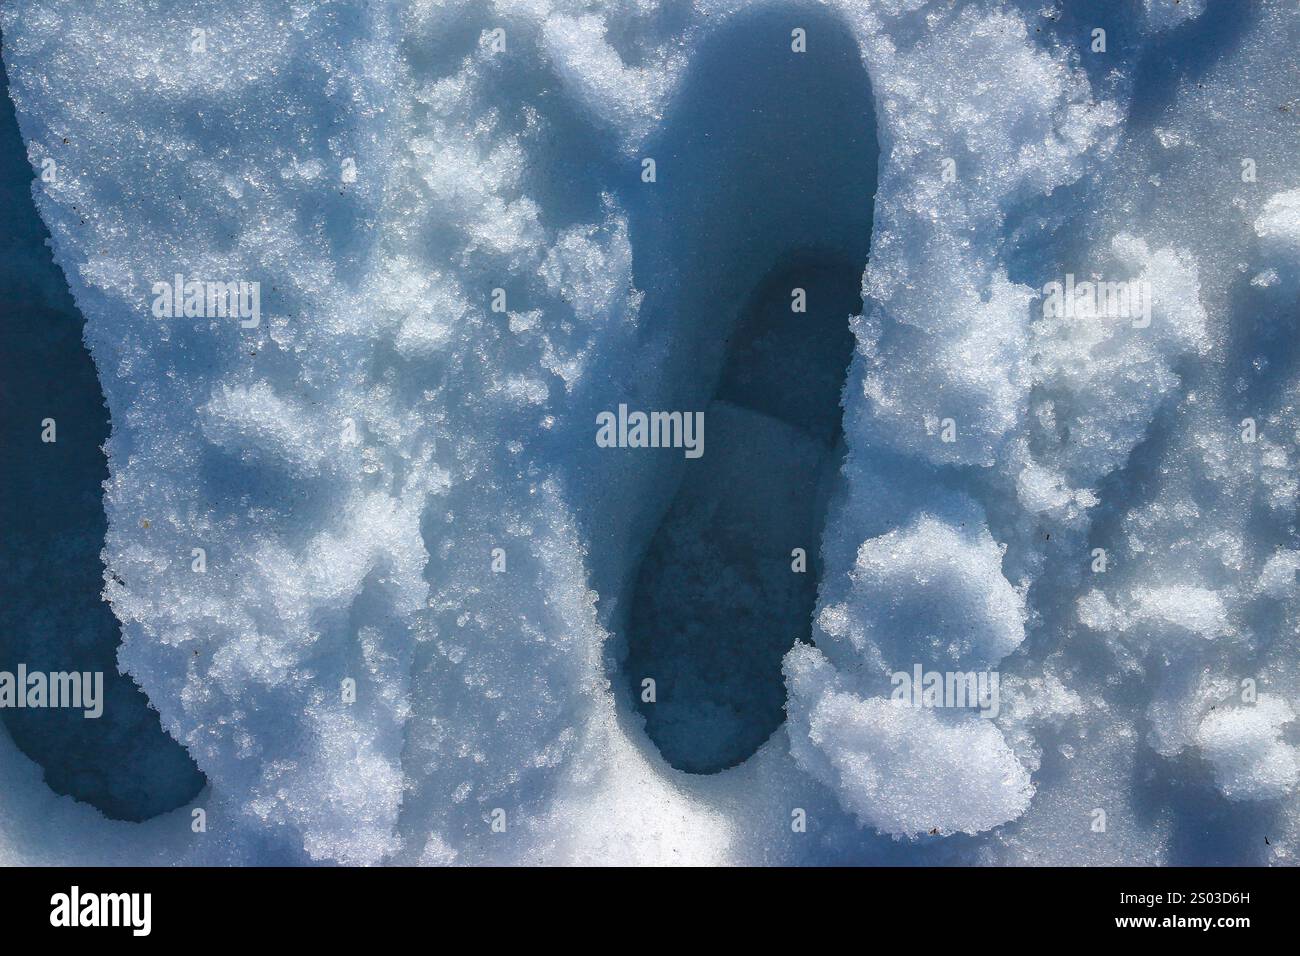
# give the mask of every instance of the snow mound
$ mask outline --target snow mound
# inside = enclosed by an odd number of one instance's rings
[[[863,698],[839,688],[834,670],[817,649],[798,645],[785,659],[791,694],[789,705],[792,753],[801,766],[836,792],[842,805],[865,824],[894,837],[914,837],[926,834],[978,833],[1020,816],[1028,806],[1034,790],[1027,772],[991,723],[969,714],[956,721],[941,720],[933,710],[899,706],[880,698]]]
[[[847,642],[857,654],[886,666],[907,669],[914,660],[942,671],[992,667],[1017,648],[1024,639],[1024,599],[1001,574],[1002,551],[985,527],[957,528],[926,514],[910,525],[863,543],[850,576],[851,586],[847,600],[820,608],[818,627],[836,642]]]

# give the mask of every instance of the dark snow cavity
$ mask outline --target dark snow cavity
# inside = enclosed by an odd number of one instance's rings
[[[785,693],[780,662],[795,641],[809,641],[819,578],[821,528],[842,460],[841,392],[855,344],[848,320],[862,311],[861,280],[869,249],[879,159],[872,89],[856,45],[838,19],[816,9],[783,6],[739,16],[704,41],[660,134],[644,150],[657,165],[655,189],[632,223],[637,285],[646,291],[642,321],[673,329],[667,356],[684,410],[704,409],[704,456],[673,465],[680,479],[628,582],[622,679],[650,738],[671,766],[692,773],[715,773],[749,758],[784,721]],[[804,30],[806,53],[792,50],[794,29]]]
[[[83,321],[45,244],[49,235],[35,208],[31,193],[34,176],[17,128],[5,74],[0,75],[0,203],[8,217],[0,257],[0,442],[6,450],[0,469],[0,573],[7,587],[0,605],[0,670],[15,675],[21,663],[31,672],[103,672],[103,715],[89,720],[76,708],[2,708],[0,719],[18,747],[42,768],[50,789],[88,803],[112,819],[140,821],[187,804],[204,787],[206,781],[184,748],[162,730],[158,713],[132,679],[117,670],[120,624],[101,597],[104,569],[101,556],[107,524],[101,500],[108,467],[101,446],[109,436],[110,420],[93,363],[82,341]],[[55,442],[42,442],[43,421],[53,418]]]

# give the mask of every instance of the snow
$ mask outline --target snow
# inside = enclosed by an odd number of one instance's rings
[[[115,658],[207,781],[200,791],[142,726],[124,720],[102,743],[168,796],[127,823],[99,783],[58,790],[60,724],[0,732],[0,862],[350,863],[1293,863],[1300,843],[1300,765],[1294,743],[1300,628],[1295,332],[1300,235],[1295,5],[1268,0],[1231,15],[1194,0],[1119,0],[1101,5],[893,0],[807,3],[532,0],[374,4],[205,0],[3,0],[4,62],[28,163],[9,177],[31,191],[61,277],[37,280],[29,251],[0,271],[9,297],[72,295],[111,417],[104,515],[102,583],[122,632]],[[596,447],[593,421],[617,407],[706,412],[707,453]],[[1000,672],[1001,713],[901,707],[888,699],[890,671]],[[259,283],[261,318],[153,315],[153,286],[180,273],[186,281]],[[788,295],[800,279],[848,350],[792,348],[755,290]],[[1084,316],[1053,314],[1046,289],[1067,279],[1149,288],[1149,317],[1112,305]],[[634,625],[648,612],[708,652],[640,643]],[[714,752],[708,774],[684,772],[676,744],[692,737]],[[675,540],[676,572],[642,573],[658,533]],[[779,640],[744,642],[745,615],[780,623]],[[644,666],[656,670],[665,707],[637,702]],[[104,628],[74,643],[111,660],[116,635]],[[14,648],[59,645],[53,619]],[[787,578],[794,546],[808,551],[807,584]],[[763,555],[750,575],[731,570],[748,553]]]
[[[787,657],[792,752],[800,766],[835,792],[844,808],[865,824],[891,836],[916,837],[932,833],[978,833],[1018,817],[1028,806],[1034,790],[1029,775],[992,724],[966,713],[953,722],[941,719],[935,710],[897,706],[879,697],[864,697],[839,689],[834,672],[819,650],[799,645]]]
[[[1207,715],[1197,729],[1195,741],[1202,754],[1213,766],[1217,783],[1224,795],[1233,800],[1265,800],[1283,797],[1293,792],[1300,781],[1300,752],[1280,739],[1281,727],[1295,720],[1295,713],[1287,703],[1275,698],[1265,698],[1252,707],[1218,711]]]
[[[863,542],[850,575],[851,589],[843,602],[823,605],[819,618],[820,630],[832,639],[833,648],[846,641],[857,655],[884,662],[891,670],[910,665],[912,658],[958,670],[996,665],[1024,641],[1024,601],[1001,573],[1002,552],[982,522],[966,531],[924,514],[914,524]]]

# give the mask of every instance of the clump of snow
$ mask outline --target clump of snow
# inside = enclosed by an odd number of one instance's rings
[[[249,458],[257,457],[300,474],[312,474],[318,471],[325,453],[318,443],[302,440],[314,427],[302,410],[281,399],[268,382],[261,381],[248,386],[219,386],[200,414],[205,434],[213,444]]]
[[[1283,726],[1295,720],[1295,711],[1284,701],[1271,697],[1261,697],[1254,705],[1217,710],[1205,716],[1196,731],[1195,742],[1203,756],[1213,765],[1216,780],[1225,797],[1235,800],[1255,800],[1274,799],[1292,794],[1300,781],[1300,750],[1281,740]]]
[[[1231,632],[1232,628],[1223,599],[1217,592],[1200,587],[1185,585],[1170,585],[1140,589],[1134,592],[1126,603],[1118,607],[1111,604],[1103,593],[1093,590],[1079,599],[1079,618],[1095,629],[1124,631],[1144,625],[1150,632],[1168,632],[1193,635],[1206,639],[1212,639]]]
[[[631,139],[646,134],[661,116],[663,105],[684,65],[684,58],[670,48],[655,49],[651,62],[641,65],[627,64],[608,41],[608,21],[601,16],[588,14],[573,16],[557,13],[548,16],[542,14],[542,49],[561,77],[590,110]]]
[[[1261,249],[1275,274],[1286,275],[1289,287],[1300,284],[1300,188],[1275,193],[1268,199],[1254,224],[1254,230],[1259,240]]]
[[[865,366],[861,387],[870,407],[869,428],[874,439],[939,462],[990,464],[1022,413],[1031,383],[1027,342],[1033,290],[1010,280],[998,261],[998,227],[1013,204],[1071,182],[1113,147],[1120,114],[1115,103],[1093,100],[1085,73],[1030,41],[1028,25],[1016,14],[965,7],[955,18],[912,46],[892,49],[878,61],[877,93],[891,140],[890,161],[882,171],[875,216],[877,235],[863,282],[870,306],[855,328]],[[944,420],[953,422],[956,440],[941,440]]]
[[[953,721],[941,720],[934,710],[898,706],[882,698],[863,698],[839,688],[834,669],[817,649],[800,644],[786,656],[786,671],[791,693],[789,708],[792,753],[803,768],[837,792],[843,806],[863,822],[890,836],[913,837],[930,833],[979,833],[1019,816],[1027,807],[1034,791],[1028,774],[991,723],[968,713]]]
[[[1187,21],[1200,16],[1206,9],[1206,0],[1142,0],[1143,26],[1146,31],[1155,33],[1169,30]]]
[[[843,601],[822,606],[818,618],[819,629],[835,641],[847,643],[855,654],[886,667],[908,670],[914,661],[938,670],[965,670],[995,665],[1018,647],[1024,638],[1025,600],[1001,574],[1002,551],[984,526],[956,527],[925,514],[909,526],[863,542],[850,575],[851,586]]]
[[[1152,251],[1146,241],[1121,233],[1110,240],[1108,259],[1120,266],[1115,281],[1135,280],[1149,298],[1150,315],[1121,314],[1112,301],[1109,310],[1095,316],[1049,316],[1034,324],[1034,379],[1040,390],[1033,407],[1050,451],[1043,456],[1067,484],[1056,494],[1063,499],[1071,485],[1087,488],[1124,462],[1143,435],[1163,398],[1180,384],[1174,365],[1182,356],[1203,354],[1210,349],[1205,312],[1200,302],[1196,262],[1187,254],[1168,247]]]
[[[1300,573],[1300,551],[1289,549],[1280,549],[1270,556],[1261,570],[1257,586],[1258,590],[1276,599],[1284,599],[1295,595]]]

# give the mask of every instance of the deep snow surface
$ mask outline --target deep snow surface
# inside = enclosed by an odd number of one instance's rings
[[[199,862],[1294,863],[1300,838],[1300,636],[1296,326],[1300,279],[1300,15],[1289,1],[1131,0],[1092,2],[418,0],[388,4],[205,0],[3,0],[4,63],[30,168],[4,176],[28,184],[77,310],[109,413],[102,590],[122,630],[117,659],[188,760],[123,677],[102,727],[52,712],[6,720],[0,746],[0,862]],[[68,337],[77,320],[17,196],[16,254],[5,267],[5,335],[68,385],[44,399],[60,420],[57,446],[40,443],[40,377],[5,358],[6,493],[50,503],[76,536],[13,510],[3,564],[34,609],[0,643],[6,655],[109,671],[115,628],[94,599],[102,410]],[[596,413],[618,407],[706,411],[706,453],[597,447]],[[891,703],[891,674],[913,669],[1000,675],[998,715]],[[153,287],[174,277],[260,283],[260,320],[155,316]],[[1149,310],[1052,311],[1046,289],[1067,281],[1134,282]],[[794,285],[810,293],[796,336],[780,321]]]

